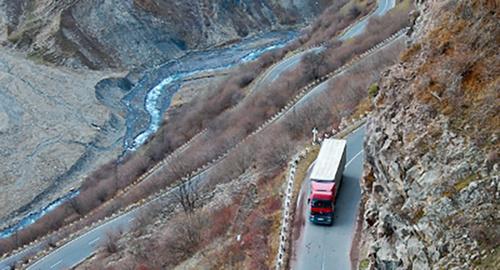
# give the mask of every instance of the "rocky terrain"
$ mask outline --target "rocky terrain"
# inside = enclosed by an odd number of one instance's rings
[[[126,132],[126,109],[122,100],[151,68],[196,50],[224,47],[256,34],[274,30],[301,27],[314,18],[328,5],[328,1],[211,1],[159,1],[155,0],[115,1],[80,1],[28,0],[14,1],[0,0],[0,132],[2,136],[0,143],[1,180],[0,205],[0,228],[7,226],[31,212],[35,211],[74,188],[78,188],[80,179],[97,165],[117,157],[122,151],[123,137]]]
[[[499,53],[500,28],[498,24],[500,13],[499,1],[417,1],[420,15],[414,26],[408,51],[402,56],[400,63],[384,72],[378,86],[379,91],[373,102],[373,112],[366,126],[365,151],[365,175],[362,181],[363,196],[362,205],[364,209],[362,246],[367,251],[359,266],[363,269],[499,269],[500,219],[500,101],[500,62]]]
[[[80,1],[69,0],[63,1],[45,0],[27,1],[29,0],[13,1],[1,0],[0,5],[1,18],[0,23],[0,42],[10,47],[18,48],[33,58],[61,65],[79,68],[84,67],[95,69],[143,67],[152,67],[176,58],[190,51],[226,45],[258,33],[281,29],[288,29],[303,26],[322,12],[332,2],[311,0],[304,1],[292,0],[270,1],[201,1],[197,0],[183,1],[133,0],[120,1],[102,0]]]

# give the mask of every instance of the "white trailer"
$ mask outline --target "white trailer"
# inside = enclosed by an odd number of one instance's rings
[[[332,139],[325,139],[322,144],[320,150],[310,177],[311,181],[322,182],[335,182],[335,198],[338,193],[338,189],[341,185],[343,173],[345,167],[346,161],[346,148],[347,142],[346,140]]]

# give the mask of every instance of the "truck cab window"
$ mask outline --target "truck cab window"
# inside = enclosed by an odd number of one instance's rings
[[[319,200],[313,200],[312,203],[312,207],[332,207],[332,203],[331,201]]]

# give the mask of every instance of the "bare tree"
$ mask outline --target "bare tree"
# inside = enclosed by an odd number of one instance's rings
[[[301,108],[300,111],[301,119],[304,123],[304,128],[308,130],[311,130],[314,126],[318,126],[323,122],[325,121],[324,117],[327,110],[324,106],[319,105],[321,99],[317,98],[314,98],[314,100]]]
[[[176,192],[175,190],[174,195],[177,201],[182,205],[184,211],[188,213],[193,212],[197,205],[201,197],[201,196],[198,184],[199,179],[197,177],[193,178],[183,177],[179,179],[178,178],[177,182]]]
[[[176,200],[182,205],[184,212],[192,212],[195,208],[200,198],[199,190],[198,185],[199,177],[191,178],[186,175],[189,168],[187,162],[180,160],[175,160],[171,162],[170,161],[166,174],[170,177],[177,180],[173,183],[177,184],[173,193]]]
[[[328,68],[327,57],[322,53],[309,53],[305,55],[301,58],[301,63],[304,67],[304,72],[308,75],[309,75],[311,79],[315,80],[318,79],[325,74]]]

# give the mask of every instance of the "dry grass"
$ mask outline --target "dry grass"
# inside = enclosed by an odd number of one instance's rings
[[[416,72],[421,75],[416,78],[417,86],[413,92],[421,102],[430,105],[432,109],[442,113],[450,120],[452,130],[460,135],[468,136],[467,126],[474,126],[477,131],[475,142],[480,148],[487,147],[486,143],[490,137],[500,129],[500,106],[499,100],[500,70],[500,61],[498,57],[500,30],[498,26],[498,6],[492,5],[488,2],[473,1],[460,3],[451,2],[446,6],[447,11],[440,14],[441,19],[436,27],[429,33],[425,43],[414,44],[401,58],[402,61],[420,63]],[[424,54],[423,48],[429,48]]]
[[[128,155],[123,161],[108,164],[95,172],[83,183],[81,194],[58,210],[48,214],[36,224],[27,228],[14,239],[1,240],[4,252],[25,244],[78,218],[87,215],[86,219],[60,232],[61,238],[130,204],[141,200],[151,194],[174,183],[176,178],[167,174],[161,174],[140,184],[118,200],[106,203],[121,193],[120,189],[129,185],[157,162],[187,141],[204,128],[208,128],[207,135],[197,140],[186,154],[171,161],[187,164],[178,173],[183,175],[198,168],[222,154],[252,132],[267,119],[273,115],[312,78],[332,70],[335,66],[326,66],[313,76],[302,70],[284,76],[266,89],[254,95],[251,101],[230,113],[227,109],[241,101],[246,92],[245,87],[265,68],[284,55],[298,44],[293,44],[288,48],[264,55],[262,59],[242,66],[226,80],[223,84],[210,89],[191,102],[171,111],[168,117],[169,121],[163,123],[156,135],[137,151]],[[314,124],[323,130],[338,126],[340,118],[352,114],[359,101],[367,95],[365,89],[377,78],[372,71],[367,75],[358,70],[352,77],[338,80],[326,90],[326,97],[315,106],[297,112],[297,118],[290,122],[302,122],[307,123],[296,130],[294,134],[280,126],[264,137],[255,139],[256,152],[260,158],[245,159],[245,154],[238,163],[220,165],[226,167],[218,172],[220,177],[212,176],[213,184],[237,178],[246,168],[253,166],[264,172],[266,176],[260,183],[268,189],[273,183],[275,192],[279,182],[276,177],[293,151],[293,144],[304,140]],[[275,228],[276,209],[266,214],[267,209],[255,210],[250,223],[260,224],[263,231],[253,231],[253,228],[247,228],[245,233],[252,235],[260,234],[269,235]],[[256,266],[268,265],[269,261],[264,259],[269,250],[262,253],[262,247],[269,244],[270,239],[266,237],[259,242],[245,247],[248,252],[254,252],[259,259],[255,259]],[[340,63],[347,61],[364,47],[357,47],[349,52],[342,46],[331,46],[328,50],[343,58]],[[241,261],[242,252],[232,254],[236,267]],[[222,232],[207,232],[216,238]],[[372,42],[379,40],[363,36]],[[370,42],[360,42],[365,46],[369,46]],[[386,27],[379,22],[379,27]],[[358,80],[363,77],[367,80]]]

